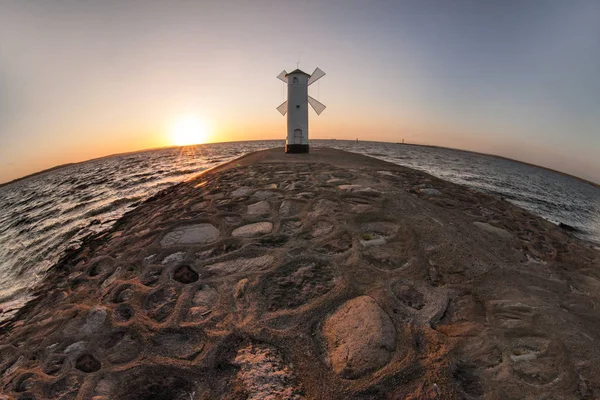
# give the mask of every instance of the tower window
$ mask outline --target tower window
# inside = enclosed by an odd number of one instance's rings
[[[294,84],[298,83],[298,79],[297,77],[293,77],[292,82]]]
[[[300,106],[301,105],[296,105],[296,109],[297,107],[299,110]]]

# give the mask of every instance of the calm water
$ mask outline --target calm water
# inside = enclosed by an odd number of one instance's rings
[[[284,141],[257,141],[206,145],[185,149],[162,149],[109,157],[63,168],[17,182],[0,188],[0,306],[4,311],[0,320],[9,317],[27,298],[27,292],[59,258],[70,247],[79,245],[82,239],[89,234],[110,228],[118,218],[144,200],[164,188],[193,176],[201,171],[240,156],[245,153],[267,148],[283,146]],[[327,146],[365,154],[391,162],[421,170],[446,180],[498,195],[555,223],[563,222],[579,229],[578,236],[600,246],[600,189],[574,179],[539,168],[491,157],[453,150],[385,143],[341,141],[313,141],[313,146]]]

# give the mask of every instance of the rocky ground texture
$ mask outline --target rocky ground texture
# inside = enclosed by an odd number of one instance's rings
[[[112,229],[89,240],[58,262],[37,290],[37,297],[0,329],[0,399],[540,399],[600,399],[600,253],[543,220],[502,200],[431,177],[427,174],[363,156],[327,149],[315,149],[308,155],[287,155],[279,148],[248,155],[159,193],[122,218]]]

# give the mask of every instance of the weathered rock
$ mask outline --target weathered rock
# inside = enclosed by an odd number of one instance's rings
[[[288,220],[290,221],[285,221],[281,224],[280,231],[282,234],[287,235],[292,235],[298,231],[299,231],[302,226],[302,222],[301,221],[293,220]]]
[[[237,237],[252,237],[260,235],[269,233],[272,231],[273,225],[271,222],[260,222],[256,223],[245,225],[236,229],[232,232],[232,236]]]
[[[393,292],[399,300],[407,306],[412,308],[416,310],[420,310],[424,307],[425,303],[423,294],[411,285],[400,282],[393,286]]]
[[[286,216],[290,216],[295,215],[299,213],[303,207],[305,203],[299,201],[289,200],[284,200],[281,204],[280,208],[279,209],[280,214]]]
[[[189,310],[188,316],[188,320],[201,320],[208,317],[212,312],[213,307],[218,299],[218,292],[214,288],[207,286],[203,286],[197,291],[192,300],[192,305]]]
[[[212,272],[217,272],[222,274],[237,273],[241,272],[262,270],[271,265],[273,261],[273,256],[267,254],[262,256],[251,258],[240,258],[221,262],[206,266],[206,269]]]
[[[346,233],[343,233],[338,236],[330,240],[322,246],[316,248],[315,251],[319,252],[319,253],[331,255],[344,253],[352,247],[352,238],[350,234]]]
[[[386,244],[387,242],[385,238],[377,238],[375,239],[365,240],[361,240],[360,242],[362,246],[366,247],[373,246],[377,246]]]
[[[309,217],[316,218],[321,216],[332,215],[338,212],[340,208],[338,203],[325,199],[319,199],[314,206],[313,211],[309,212]]]
[[[266,201],[263,200],[256,203],[252,204],[247,207],[247,213],[251,215],[261,214],[265,214],[269,213],[270,209],[270,204]]]
[[[370,296],[361,296],[346,302],[333,313],[324,323],[322,331],[327,349],[330,364],[334,371],[344,378],[355,379],[380,368],[386,364],[395,348],[395,329],[389,317],[381,307]]]
[[[352,192],[357,191],[364,188],[362,185],[353,184],[349,184],[347,185],[339,185],[338,188],[339,189],[343,191],[347,191]]]
[[[474,225],[483,230],[487,232],[492,233],[502,238],[506,239],[510,239],[513,235],[509,232],[504,229],[491,225],[487,223],[479,222],[473,222]]]
[[[423,189],[419,189],[419,192],[427,196],[439,196],[442,194],[438,189],[432,188],[421,188]]]
[[[111,302],[116,303],[122,303],[130,300],[135,294],[135,292],[130,284],[126,284],[119,286],[114,290],[113,290],[111,298]]]
[[[329,233],[333,230],[334,227],[332,223],[325,221],[318,221],[315,225],[315,226],[312,232],[312,236],[315,237],[319,237],[325,235]]]
[[[380,192],[370,187],[363,186],[361,185],[351,184],[349,185],[339,185],[338,188],[339,189],[346,192],[357,193],[362,193],[369,194],[369,193],[376,194]]]
[[[86,322],[85,323],[80,330],[81,334],[88,335],[96,332],[101,328],[105,321],[107,316],[107,312],[106,308],[102,307],[96,307],[89,312],[86,318]]]
[[[103,282],[102,281],[101,287],[104,288],[108,287],[109,286],[118,278],[121,271],[121,267],[117,267],[113,273]]]
[[[195,306],[203,306],[208,308],[212,306],[216,301],[218,297],[218,292],[214,288],[207,286],[203,286],[197,291],[192,300],[192,304]]]
[[[78,353],[86,349],[87,345],[87,341],[79,341],[74,343],[73,343],[66,347],[63,353],[66,354]]]
[[[371,240],[379,238],[392,238],[398,231],[400,227],[396,224],[391,222],[381,221],[373,222],[366,223],[361,226],[361,230],[363,233],[363,240]]]
[[[277,192],[270,190],[257,190],[253,195],[253,197],[262,200],[264,200],[278,196]]]
[[[191,377],[189,372],[183,368],[178,368],[171,365],[166,366],[153,363],[149,365],[137,365],[132,368],[113,372],[98,383],[95,391],[103,396],[98,399],[92,398],[94,400],[111,400],[115,399],[126,400],[158,400],[162,399],[183,400],[188,400],[201,398],[202,390],[199,384]],[[153,341],[149,342],[154,345]]]
[[[210,205],[210,201],[206,200],[194,204],[190,207],[192,211],[198,211],[202,210],[206,208]]]
[[[251,188],[247,187],[240,187],[231,192],[231,197],[235,198],[249,196],[253,191]]]
[[[179,294],[175,288],[171,287],[162,287],[148,294],[145,301],[144,307],[149,317],[158,322],[163,322],[170,316],[175,306]]]
[[[158,354],[169,357],[182,358],[190,358],[201,351],[204,346],[202,339],[204,338],[198,331],[190,329],[166,329],[155,335],[150,339],[153,350]]]
[[[137,334],[132,334],[131,332],[123,331],[118,331],[113,333],[105,343],[106,352],[106,356],[109,361],[114,364],[121,364],[129,362],[136,358],[140,354],[142,346],[140,342],[140,339]]]
[[[180,262],[185,258],[186,252],[178,252],[171,254],[164,258],[161,263],[162,265],[166,265],[177,262]]]
[[[262,292],[267,301],[269,310],[274,311],[282,309],[290,309],[305,305],[313,300],[326,294],[334,285],[334,276],[330,265],[316,260],[299,258],[291,261],[281,266],[270,276],[263,280],[263,285]]]
[[[215,242],[219,237],[219,230],[211,224],[205,223],[200,224],[185,226],[178,228],[168,233],[160,242],[162,247],[167,247],[177,245],[206,244]]]
[[[310,199],[315,197],[315,193],[311,192],[300,192],[302,193],[298,193],[295,197],[299,199]]]

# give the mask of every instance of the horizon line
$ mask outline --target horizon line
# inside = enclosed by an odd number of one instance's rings
[[[35,172],[4,182],[0,182],[0,188],[26,179],[71,166],[118,156],[151,151],[178,148],[183,148],[230,143],[258,142],[263,141],[280,141],[285,142],[285,139],[258,139],[256,140],[246,140],[214,142],[181,146],[173,145],[142,149],[110,154],[81,161],[61,164]],[[589,184],[600,189],[600,182],[596,182],[568,173],[548,167],[495,154],[463,149],[430,144],[410,143],[391,142],[371,140],[356,140],[362,142],[383,143],[434,148],[451,150],[492,157],[515,162],[529,166],[539,168],[565,176],[573,178],[581,182]],[[333,137],[328,139],[311,139],[311,141],[317,141],[338,140]],[[342,141],[354,142],[354,139],[338,139]]]

